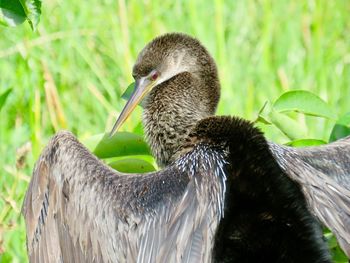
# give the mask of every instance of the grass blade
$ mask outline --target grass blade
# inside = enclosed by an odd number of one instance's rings
[[[12,91],[12,88],[9,88],[0,95],[0,112],[3,106],[4,106],[7,99],[9,95]]]

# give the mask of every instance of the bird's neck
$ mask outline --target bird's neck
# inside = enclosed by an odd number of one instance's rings
[[[211,96],[217,96],[217,99],[209,98],[208,89],[204,88],[205,83],[201,82],[199,78],[195,78],[189,73],[185,72],[178,75],[154,88],[154,89],[148,96],[145,101],[144,105],[143,122],[145,130],[146,139],[150,146],[153,154],[160,166],[164,166],[173,161],[176,154],[185,141],[188,135],[198,121],[214,114],[218,98],[218,87],[215,86]],[[219,83],[214,82],[214,86]]]

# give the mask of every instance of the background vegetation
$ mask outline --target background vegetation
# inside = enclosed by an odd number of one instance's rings
[[[131,80],[131,68],[137,54],[146,43],[159,34],[174,31],[186,32],[200,39],[217,61],[222,85],[222,96],[217,114],[238,115],[255,121],[261,108],[268,100],[272,102],[286,91],[296,89],[312,91],[326,101],[334,113],[334,118],[317,118],[293,113],[288,115],[299,123],[291,128],[304,131],[300,138],[310,138],[328,141],[332,129],[338,118],[350,110],[349,102],[350,92],[350,4],[347,0],[331,1],[274,1],[270,0],[250,1],[180,1],[164,0],[146,1],[106,0],[74,1],[52,0],[43,2],[41,22],[34,33],[26,23],[16,29],[0,27],[0,95],[10,89],[5,104],[0,110],[0,165],[2,172],[0,176],[0,262],[26,262],[24,222],[20,215],[21,205],[34,163],[49,138],[59,129],[69,129],[88,144],[92,135],[108,131],[125,102],[119,98]],[[274,127],[261,124],[269,139],[282,144],[294,139]],[[139,130],[140,108],[122,128],[129,131]],[[340,254],[336,254],[338,262],[346,261]]]

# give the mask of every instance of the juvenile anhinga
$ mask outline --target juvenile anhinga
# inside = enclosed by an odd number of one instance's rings
[[[136,81],[135,90],[116,123],[113,132],[120,126],[140,100],[144,99],[143,123],[147,140],[162,170],[145,174],[123,174],[113,170],[97,159],[69,132],[60,132],[48,144],[37,163],[24,202],[24,215],[26,220],[28,253],[31,262],[331,262],[329,251],[323,239],[317,219],[330,228],[336,235],[345,252],[350,256],[350,178],[350,138],[325,146],[314,148],[293,149],[267,142],[261,132],[249,122],[238,118],[213,116],[219,99],[220,87],[215,62],[198,40],[183,34],[174,33],[160,36],[148,44],[140,53],[133,69],[133,75]]]

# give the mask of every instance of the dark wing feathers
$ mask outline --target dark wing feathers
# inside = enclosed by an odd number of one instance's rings
[[[341,185],[350,190],[350,136],[345,138],[329,144],[319,147],[294,148],[300,159],[302,159],[305,163],[309,163],[313,168],[322,171],[326,174],[331,177]]]
[[[30,262],[194,262],[210,262],[213,235],[218,224],[223,193],[214,196],[212,189],[218,189],[223,192],[224,175],[212,173],[201,176],[209,166],[203,153],[210,155],[210,150],[201,151],[201,146],[196,147],[173,165],[159,172],[141,175],[135,174],[128,175],[117,173],[102,163],[78,142],[73,135],[67,132],[60,132],[50,141],[37,162],[24,202],[23,211],[27,228],[27,243]],[[199,202],[199,197],[207,197]],[[216,169],[219,173],[223,169]],[[218,162],[214,165],[223,165]]]
[[[23,208],[27,229],[27,243],[30,262],[210,262],[210,258],[215,232],[223,211],[226,179],[224,168],[224,151],[213,149],[201,142],[173,164],[162,171],[142,175],[117,173],[102,163],[79,143],[71,133],[61,131],[51,141],[43,152],[36,165],[25,199]],[[292,148],[269,143],[269,148],[277,162],[288,176],[300,184],[310,209],[322,223],[332,230],[346,254],[350,257],[350,137],[322,147]],[[206,134],[216,129],[205,127]],[[231,126],[227,125],[227,134],[232,133]],[[210,141],[216,141],[214,133]]]
[[[350,137],[349,137],[327,145],[316,147],[294,148],[269,143],[270,150],[278,163],[290,178],[298,182],[301,186],[311,211],[317,218],[335,234],[340,245],[349,258],[350,256],[350,159]]]

